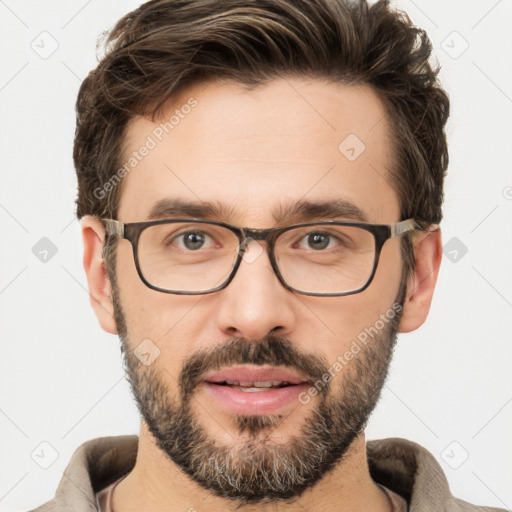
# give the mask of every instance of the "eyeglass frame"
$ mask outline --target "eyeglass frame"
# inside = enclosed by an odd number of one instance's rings
[[[249,242],[254,240],[265,241],[268,247],[267,251],[271,265],[281,284],[288,290],[302,295],[326,297],[352,295],[364,291],[371,283],[375,275],[383,246],[386,241],[404,233],[416,230],[423,230],[417,222],[411,218],[391,224],[374,224],[331,220],[327,221],[318,221],[264,229],[241,228],[220,221],[191,218],[170,218],[130,223],[126,223],[113,219],[100,218],[105,224],[106,234],[128,240],[132,246],[135,265],[138,275],[144,284],[152,290],[179,295],[204,295],[223,290],[231,283],[240,265]],[[364,285],[358,289],[345,292],[335,293],[305,292],[294,288],[287,284],[282,276],[277,263],[274,252],[275,242],[281,234],[288,230],[315,225],[335,225],[361,228],[371,233],[375,241],[375,254],[372,271]],[[229,230],[235,234],[239,240],[236,260],[229,276],[222,284],[215,288],[207,291],[174,291],[159,287],[148,282],[141,269],[138,256],[138,245],[141,234],[146,228],[157,225],[176,223],[189,222],[220,226]]]

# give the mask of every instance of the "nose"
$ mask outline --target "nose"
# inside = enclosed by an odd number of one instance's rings
[[[219,292],[220,305],[218,311],[218,323],[221,330],[230,336],[242,336],[248,339],[257,340],[271,333],[283,335],[293,330],[296,320],[296,315],[293,307],[295,300],[294,294],[283,286],[276,275],[270,262],[266,244],[252,239],[246,246],[243,258],[235,276],[228,286]]]

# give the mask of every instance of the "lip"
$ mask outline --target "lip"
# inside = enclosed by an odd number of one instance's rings
[[[310,382],[306,378],[283,368],[254,366],[237,366],[224,369],[218,372],[211,373],[205,376],[203,380],[212,383],[220,383],[226,380],[230,380],[242,382],[271,381],[269,380],[283,381],[292,384],[298,384]]]
[[[239,390],[232,387],[211,382],[204,382],[205,388],[214,401],[233,413],[244,415],[250,415],[269,414],[276,413],[288,404],[299,402],[299,394],[308,390],[309,384],[305,382],[297,384],[265,391],[258,391],[252,392]]]
[[[309,380],[297,374],[285,369],[272,367],[257,367],[239,366],[224,369],[218,372],[208,374],[204,379],[205,389],[216,402],[233,413],[246,415],[269,414],[276,413],[288,404],[298,401],[299,394],[306,391],[310,385]],[[226,380],[230,380],[242,382],[269,381],[273,380],[288,382],[289,386],[271,389],[264,391],[243,391],[220,383]]]

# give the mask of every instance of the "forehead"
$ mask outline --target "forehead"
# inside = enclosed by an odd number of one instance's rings
[[[386,112],[377,94],[368,86],[341,85],[313,79],[281,78],[251,89],[233,82],[209,82],[195,85],[173,96],[161,119],[154,121],[141,117],[133,118],[127,127],[122,158],[126,175],[123,182],[118,213],[119,220],[130,222],[148,219],[155,211],[155,206],[167,200],[218,205],[224,221],[256,227],[275,225],[276,213],[283,218],[283,210],[300,201],[314,204],[329,201],[340,201],[356,207],[371,222],[389,223],[398,220],[399,208],[397,196],[388,181],[391,159]]]

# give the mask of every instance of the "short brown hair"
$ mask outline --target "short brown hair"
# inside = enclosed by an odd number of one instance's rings
[[[449,113],[449,98],[438,82],[439,67],[433,68],[428,61],[433,47],[425,32],[415,27],[405,13],[391,9],[388,0],[380,0],[370,7],[366,0],[151,0],[119,20],[106,39],[106,54],[81,85],[76,106],[77,122],[73,157],[78,177],[77,216],[91,215],[115,218],[122,185],[105,187],[121,166],[122,144],[127,123],[135,114],[155,118],[172,94],[200,80],[228,79],[253,87],[283,76],[313,77],[349,84],[367,84],[375,90],[387,109],[393,144],[393,164],[389,179],[399,198],[402,219],[413,217],[421,225],[438,224],[442,217],[443,183],[448,161],[447,143],[444,129]]]

